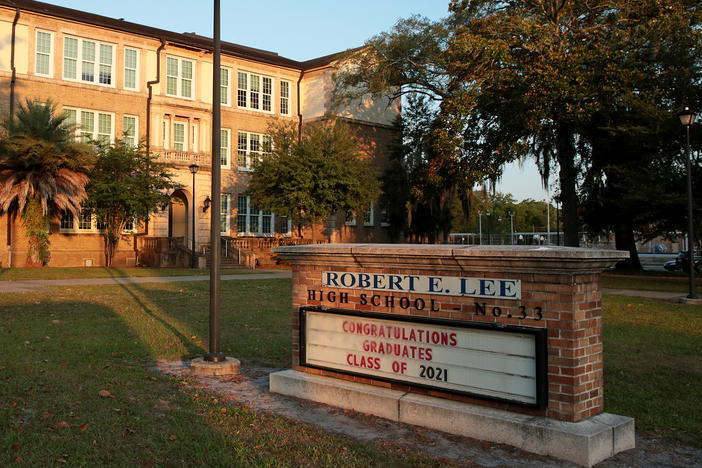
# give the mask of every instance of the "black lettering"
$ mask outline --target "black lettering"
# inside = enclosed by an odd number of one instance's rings
[[[437,308],[435,308],[435,300],[433,299],[431,299],[430,307],[431,311],[439,311],[439,309]]]
[[[408,309],[410,305],[410,301],[409,298],[405,297],[401,297],[403,298],[400,298],[400,307],[403,309]]]
[[[309,300],[313,301],[316,300],[316,292],[317,291],[308,289],[308,300]]]
[[[543,317],[542,312],[542,308],[540,307],[535,307],[536,315],[536,320],[542,320]]]
[[[394,296],[385,296],[385,307],[392,308],[394,307]]]
[[[378,295],[372,295],[371,300],[371,304],[374,306],[380,306],[380,296]]]
[[[502,311],[500,307],[496,306],[494,308],[493,306],[492,312],[493,316],[497,317],[501,316]]]
[[[360,304],[362,305],[366,305],[367,303],[367,297],[366,293],[362,293],[360,296]]]
[[[420,365],[420,377],[425,378],[426,367],[424,365]]]
[[[336,293],[333,291],[331,291],[327,293],[327,301],[330,302],[336,302]]]
[[[524,305],[520,305],[519,308],[519,312],[520,310],[521,315],[520,319],[525,319],[527,316],[526,312],[526,308]]]
[[[425,307],[425,301],[421,298],[417,298],[414,302],[414,306],[416,310],[423,310]]]
[[[480,303],[476,302],[475,303],[475,314],[479,314],[485,316],[486,314],[486,303],[482,303],[482,306]]]
[[[347,303],[349,302],[349,298],[348,293],[344,292],[345,293],[340,293],[339,302],[342,303]]]

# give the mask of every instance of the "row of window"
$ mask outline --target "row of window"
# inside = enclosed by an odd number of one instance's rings
[[[63,38],[63,80],[82,82],[114,87],[114,70],[116,45],[69,36]],[[237,94],[236,105],[240,108],[270,113],[274,113],[274,78],[242,71],[237,71]],[[189,59],[166,56],[166,95],[194,100],[195,62]],[[36,30],[35,62],[35,74],[53,78],[53,32]],[[139,49],[124,47],[124,89],[139,91]],[[278,94],[278,112],[283,115],[290,115],[290,81],[280,80]],[[231,78],[231,69],[221,67],[221,104],[227,106],[232,105],[230,96]]]
[[[237,201],[237,231],[239,235],[254,235],[263,236],[275,234],[289,234],[291,230],[291,224],[287,217],[277,216],[272,212],[259,209],[253,205],[249,197],[239,195]],[[104,229],[104,225],[88,210],[83,210],[76,219],[68,210],[63,212],[60,223],[61,232],[74,232],[97,233]],[[228,235],[230,230],[231,194],[221,194],[220,227],[222,234]],[[362,214],[363,226],[373,226],[373,204],[371,207]],[[381,216],[380,225],[384,227],[389,225],[386,210],[381,210]],[[135,223],[131,221],[124,228],[123,233],[135,233]],[[346,225],[356,225],[356,218],[351,213],[347,213]]]

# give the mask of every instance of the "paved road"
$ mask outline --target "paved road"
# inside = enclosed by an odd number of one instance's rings
[[[109,285],[132,284],[155,283],[185,282],[198,281],[209,281],[209,276],[172,276],[170,277],[129,277],[74,279],[45,280],[9,281],[0,281],[0,293],[22,292],[35,291],[49,287],[75,286],[80,285]],[[282,279],[287,278],[291,278],[291,272],[287,271],[275,272],[248,274],[222,275],[221,281],[238,280]]]

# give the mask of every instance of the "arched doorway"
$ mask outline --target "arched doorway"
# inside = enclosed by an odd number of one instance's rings
[[[188,246],[190,241],[188,225],[188,219],[189,205],[187,195],[181,190],[176,190],[171,196],[171,200],[169,206],[169,237],[174,238],[181,238],[183,242],[183,246]]]

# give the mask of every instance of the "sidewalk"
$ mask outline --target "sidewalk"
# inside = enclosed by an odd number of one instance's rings
[[[70,286],[87,285],[117,285],[128,284],[161,283],[203,281],[210,281],[210,276],[171,276],[169,277],[123,277],[48,280],[6,281],[0,281],[0,293],[25,292],[37,291],[44,288]],[[283,271],[281,272],[275,272],[244,274],[226,275],[221,275],[221,281],[242,280],[281,279],[291,278],[291,271]]]

